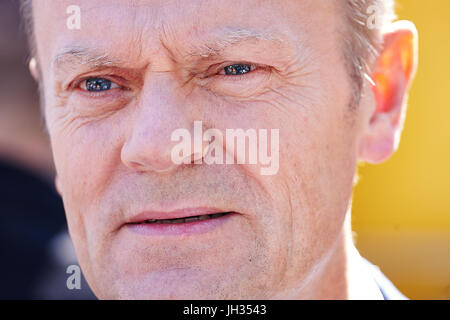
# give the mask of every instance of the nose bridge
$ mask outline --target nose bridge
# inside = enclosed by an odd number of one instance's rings
[[[172,132],[178,129],[183,128],[191,132],[191,123],[187,109],[183,104],[185,100],[180,92],[177,88],[176,81],[172,79],[169,72],[152,72],[145,80],[138,103],[135,110],[135,115],[132,127],[125,143],[122,149],[122,161],[127,165],[136,169],[144,170],[163,171],[167,171],[174,168],[175,164],[171,158],[172,147],[177,143],[171,141]]]
[[[177,128],[185,128],[189,129],[188,125],[190,121],[188,117],[187,108],[183,105],[185,101],[178,90],[175,82],[168,73],[154,73],[151,77],[145,84],[142,90],[141,98],[137,109],[136,130],[142,135],[150,135],[156,138],[159,137],[163,139],[167,136],[170,140],[170,133]]]

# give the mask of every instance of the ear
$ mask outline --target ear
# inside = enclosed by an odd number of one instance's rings
[[[36,59],[34,57],[30,59],[29,64],[29,70],[31,74],[36,81],[39,81],[39,74],[38,70],[37,63]]]
[[[359,152],[359,159],[371,163],[379,163],[385,161],[394,153],[398,146],[406,112],[406,106],[407,94],[416,71],[418,55],[417,50],[417,44],[418,38],[417,31],[413,23],[406,21],[399,21],[392,24],[383,34],[383,45],[379,56],[373,70],[372,78],[374,83],[371,88],[377,106],[371,112],[365,125],[366,129],[360,141]]]
[[[55,180],[55,186],[57,191],[60,196],[62,196],[61,188],[59,178],[57,174],[56,173]]]

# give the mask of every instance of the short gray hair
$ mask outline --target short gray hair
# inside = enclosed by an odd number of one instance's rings
[[[394,8],[395,0],[336,0],[345,2],[343,9],[345,14],[346,22],[346,27],[343,44],[343,51],[349,74],[355,87],[355,91],[354,104],[359,102],[360,95],[364,79],[371,74],[371,66],[379,54],[381,48],[382,42],[381,30],[391,23],[396,18]]]

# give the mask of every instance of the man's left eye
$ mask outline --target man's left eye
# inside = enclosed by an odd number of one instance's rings
[[[225,75],[240,75],[248,73],[254,70],[255,67],[253,65],[249,64],[232,64],[234,65],[225,66],[223,70]]]
[[[110,80],[103,78],[88,78],[81,83],[81,89],[85,90],[89,92],[98,92],[107,91],[111,89],[119,88],[119,85],[118,85]]]

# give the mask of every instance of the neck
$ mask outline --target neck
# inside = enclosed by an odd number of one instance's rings
[[[366,300],[374,300],[383,299],[382,295],[372,275],[353,244],[350,219],[350,214],[348,214],[341,233],[333,246],[317,264],[300,286],[295,289],[283,293],[283,299],[331,300],[345,300],[349,299]]]

